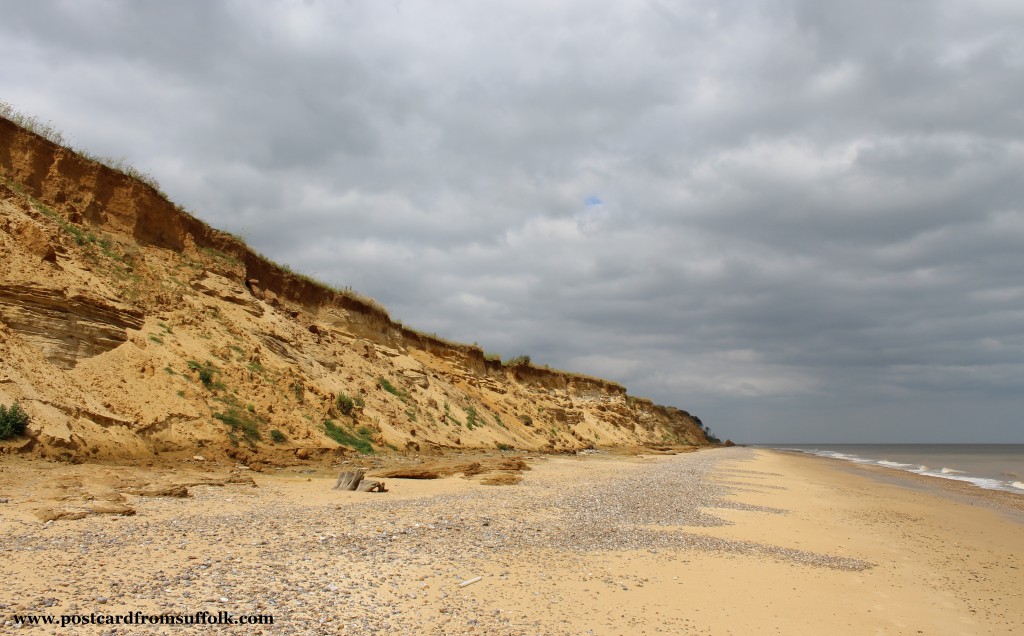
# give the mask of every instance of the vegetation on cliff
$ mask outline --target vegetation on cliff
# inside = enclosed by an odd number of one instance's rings
[[[9,408],[5,405],[0,404],[0,440],[4,440],[24,434],[30,422],[30,418],[16,401]]]
[[[621,384],[534,365],[526,354],[504,362],[477,346],[451,342],[393,321],[382,306],[348,289],[335,289],[269,261],[232,236],[212,228],[172,203],[151,183],[54,143],[54,132],[41,136],[0,118],[0,248],[8,266],[0,276],[0,354],[5,360],[5,382],[0,385],[0,401],[18,400],[32,420],[25,443],[5,443],[0,450],[77,458],[173,453],[223,454],[246,461],[302,451],[371,452],[397,450],[416,452],[465,447],[558,450],[642,444],[707,444],[708,434],[687,412],[629,396]]]

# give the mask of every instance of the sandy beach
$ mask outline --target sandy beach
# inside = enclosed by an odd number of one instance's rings
[[[490,486],[459,476],[433,480],[387,480],[388,494],[352,493],[331,490],[338,466],[254,474],[225,467],[220,476],[196,466],[175,470],[12,461],[0,466],[0,624],[5,632],[116,634],[245,633],[284,634],[866,634],[1007,634],[1024,632],[1020,563],[1024,563],[1021,498],[904,477],[892,471],[866,470],[823,459],[758,449],[732,448],[664,456],[530,456],[524,480],[515,486]],[[274,616],[274,625],[228,627],[59,625],[61,615],[203,612]],[[145,478],[162,487],[120,496],[135,515],[92,515],[43,523],[38,513],[61,503],[61,484],[71,484],[90,501],[101,501],[112,475]],[[13,616],[55,616],[55,626],[18,626]],[[152,495],[172,493],[175,480],[186,484],[189,497]]]

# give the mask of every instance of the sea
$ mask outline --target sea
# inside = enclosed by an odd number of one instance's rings
[[[795,451],[822,457],[859,464],[874,465],[933,477],[966,482],[985,489],[1006,491],[1024,495],[1024,444],[788,444],[784,445],[760,445],[766,448]]]

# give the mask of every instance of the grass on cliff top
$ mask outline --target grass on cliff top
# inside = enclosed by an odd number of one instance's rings
[[[7,119],[13,123],[40,136],[57,145],[72,151],[88,160],[104,165],[113,170],[147,184],[166,198],[165,194],[161,191],[159,183],[153,175],[138,169],[128,162],[126,157],[115,158],[95,155],[84,149],[73,147],[60,130],[49,121],[44,122],[37,117],[20,111],[12,105],[0,100],[0,117]]]
[[[128,161],[126,157],[111,157],[96,155],[83,148],[73,146],[65,135],[50,121],[43,121],[36,116],[22,112],[8,102],[0,101],[0,116],[10,121],[16,125],[76,154],[88,161],[100,164],[152,187],[158,195],[182,213],[194,218],[211,230],[231,237],[258,258],[278,269],[313,286],[325,289],[338,295],[346,297],[366,306],[390,319],[387,309],[373,298],[362,294],[347,286],[340,288],[302,273],[294,271],[286,264],[279,263],[252,249],[241,237],[213,228],[201,220],[195,213],[173,202],[167,194],[162,190],[158,181],[153,175],[137,168]],[[203,250],[214,252],[235,264],[242,264],[235,256],[208,246],[198,246]],[[84,243],[83,237],[75,236],[80,245]]]
[[[338,287],[309,275],[294,270],[286,263],[279,263],[259,252],[252,250],[256,256],[289,275],[308,284],[331,292],[336,295],[348,298],[370,308],[379,313],[389,320],[392,320],[386,308],[375,299],[356,291],[350,286]],[[234,237],[240,242],[248,248],[242,238]]]

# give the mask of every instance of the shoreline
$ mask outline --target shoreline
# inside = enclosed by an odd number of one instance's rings
[[[1019,523],[1024,523],[1024,491],[1018,493],[1000,489],[987,488],[965,481],[924,474],[920,474],[901,469],[873,464],[863,464],[840,459],[817,456],[794,450],[758,447],[757,450],[781,453],[793,456],[817,459],[828,462],[837,469],[873,478],[885,483],[889,483],[912,489],[921,489],[927,492],[954,498],[960,501],[986,505],[1016,517]]]
[[[106,466],[0,465],[0,547],[0,628],[15,614],[229,611],[275,615],[274,627],[228,628],[225,633],[288,634],[738,634],[761,633],[800,634],[998,634],[1024,631],[1024,600],[1020,595],[1021,524],[990,505],[904,486],[862,471],[837,470],[835,462],[771,450],[740,447],[674,455],[536,456],[519,486],[489,486],[457,476],[433,480],[388,479],[389,494],[336,492],[327,473],[254,474],[255,486],[231,482],[190,486],[189,497],[129,496],[135,516],[96,516],[43,523],[26,512],[74,477],[87,486],[112,471]],[[169,634],[165,628],[131,629],[132,634]],[[79,629],[73,632],[103,634],[106,628]]]

